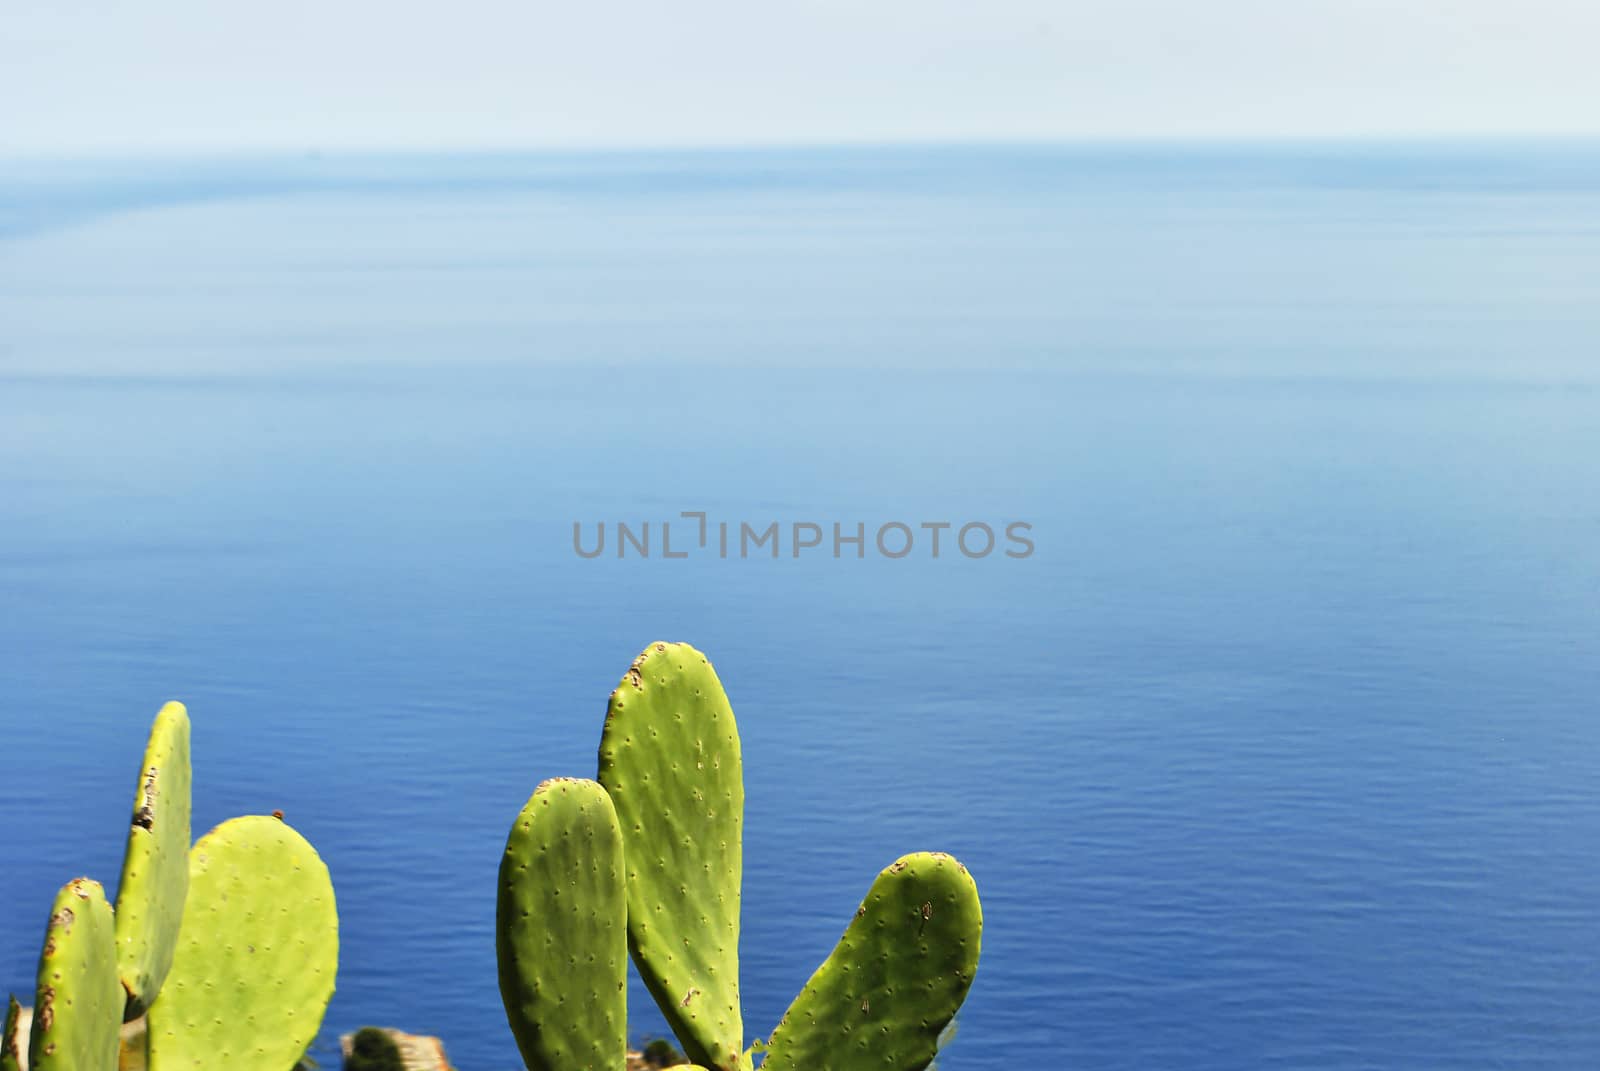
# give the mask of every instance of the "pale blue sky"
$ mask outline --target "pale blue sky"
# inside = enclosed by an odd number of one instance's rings
[[[677,0],[673,3],[345,0],[228,3],[200,0],[9,0],[0,12],[0,153],[142,150],[596,146],[895,140],[1593,133],[1600,132],[1600,4],[1592,0],[986,0]]]

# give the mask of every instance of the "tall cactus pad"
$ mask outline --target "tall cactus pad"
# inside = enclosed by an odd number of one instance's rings
[[[976,887],[968,872],[951,856],[936,853],[906,855],[880,873],[832,955],[817,970],[773,1032],[762,1071],[810,1071],[824,1067],[837,1071],[918,1071],[934,1060],[940,1033],[957,1012],[973,980],[980,949],[982,918]]]
[[[189,887],[178,946],[167,980],[148,1014],[149,1071],[283,1071],[294,1066],[315,1037],[334,989],[338,947],[336,904],[327,868],[307,841],[277,817],[247,816],[225,822],[200,839],[190,854]]]
[[[38,969],[36,1000],[29,1047],[29,1067],[34,1071],[116,1071],[119,1035],[125,996],[117,978],[113,913],[100,884],[82,877],[67,884],[57,895],[51,914]]]
[[[0,1071],[20,1071],[22,1064],[22,1047],[19,1035],[21,1010],[16,998],[13,994],[9,999],[3,1030],[0,1034]]]
[[[116,903],[116,934],[119,975],[127,993],[129,1017],[141,1015],[154,1000],[170,968],[182,919],[189,874],[191,769],[189,720],[183,704],[168,702],[158,714],[152,727],[138,783]]]
[[[599,752],[599,778],[615,804],[626,848],[629,943],[639,972],[692,1061],[725,1071],[745,1066],[738,980],[742,830],[744,799],[740,745],[733,713],[716,673],[703,653],[686,644],[653,643],[639,656],[611,696]]]
[[[593,781],[563,778],[543,782],[536,790],[512,826],[500,868],[497,907],[497,946],[500,988],[508,1020],[529,1071],[621,1071],[625,1063],[627,950],[623,844],[615,810],[603,787]]]

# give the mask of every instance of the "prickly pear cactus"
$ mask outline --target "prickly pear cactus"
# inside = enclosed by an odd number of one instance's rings
[[[496,930],[500,988],[508,1020],[529,1071],[620,1071],[625,1061],[627,956],[623,845],[614,808],[603,787],[592,781],[558,777],[539,785],[513,824],[500,867]]]
[[[336,904],[327,868],[307,841],[277,817],[247,816],[225,822],[200,839],[190,854],[188,895],[177,948],[168,977],[148,1015],[149,1071],[283,1071],[294,1066],[315,1037],[334,989],[338,946]]]
[[[762,1071],[919,1071],[935,1058],[940,1033],[958,1010],[972,982],[980,950],[982,918],[976,887],[968,872],[953,858],[940,852],[906,855],[880,873],[833,953],[813,975],[771,1035]]]
[[[34,1071],[115,1071],[118,1057],[118,1037],[124,1009],[124,994],[117,977],[113,912],[99,883],[79,877],[62,888],[53,905],[37,975],[37,991],[29,1047],[29,1067]]]
[[[117,897],[115,922],[119,973],[127,998],[129,1018],[140,1016],[154,1000],[171,965],[183,912],[189,873],[191,775],[188,716],[182,703],[167,703],[158,714],[151,731],[139,779]]]
[[[22,1063],[22,1046],[19,1034],[21,1011],[19,1004],[14,995],[8,998],[8,1006],[3,1028],[0,1034],[0,1071],[21,1071]]]
[[[629,943],[638,971],[692,1060],[721,1071],[746,1067],[738,981],[744,792],[740,744],[733,713],[718,677],[705,655],[687,644],[657,642],[638,657],[611,696],[599,752],[599,779],[614,803],[623,834],[627,865],[627,920]]]

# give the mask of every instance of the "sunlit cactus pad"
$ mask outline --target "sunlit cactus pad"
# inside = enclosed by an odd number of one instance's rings
[[[338,951],[337,919],[334,894],[326,867],[308,842],[277,817],[247,816],[225,822],[199,840],[190,854],[189,889],[178,947],[168,977],[149,1013],[149,1071],[284,1071],[295,1066],[317,1033],[334,988]]]
[[[117,896],[115,925],[119,974],[133,1014],[140,1014],[154,1000],[171,965],[182,919],[189,875],[191,770],[189,720],[183,704],[167,703],[155,718],[139,776]]]
[[[627,1030],[626,997],[627,950],[623,847],[613,804],[599,783],[559,777],[537,787],[511,829],[500,869],[497,905],[497,946],[500,988],[508,1020],[529,1071],[616,1071],[623,1065]]]
[[[116,1071],[118,1038],[126,998],[117,977],[113,914],[99,883],[80,877],[64,886],[54,902],[38,967],[36,999],[29,1048],[29,1065],[32,1071]]]
[[[687,644],[657,642],[640,654],[611,696],[599,751],[599,779],[615,804],[626,848],[628,937],[638,970],[692,1061],[729,1071],[743,1064],[743,1028],[738,982],[744,793],[740,744],[732,709],[714,669],[703,654]]]
[[[982,918],[975,882],[953,857],[938,853],[919,853],[903,857],[880,873],[834,951],[815,972],[771,1036],[762,1071],[916,1071],[927,1066],[936,1055],[939,1036],[959,1008],[974,978],[980,949]]]

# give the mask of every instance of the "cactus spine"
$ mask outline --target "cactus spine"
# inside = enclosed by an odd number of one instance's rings
[[[138,782],[116,903],[115,924],[119,974],[127,996],[128,1018],[140,1016],[154,1000],[171,966],[186,898],[189,866],[191,789],[190,724],[183,704],[168,702],[158,714],[151,731]]]
[[[281,1071],[294,1066],[316,1035],[334,988],[338,948],[336,901],[326,867],[308,842],[276,816],[246,816],[225,822],[200,839],[190,853],[188,894],[177,949],[164,987],[148,1014],[148,1071],[190,1071],[226,1067],[234,1071]]]
[[[53,905],[38,968],[36,1000],[29,1047],[29,1067],[34,1071],[115,1071],[118,1057],[118,1039],[125,997],[117,976],[113,912],[99,883],[79,877],[62,888]]]
[[[732,710],[709,659],[689,645],[657,642],[637,658],[610,697],[599,753],[599,780],[616,806],[626,848],[628,933],[632,954],[643,980],[692,1060],[723,1071],[746,1066],[738,982],[742,854],[743,787],[740,743]]]

